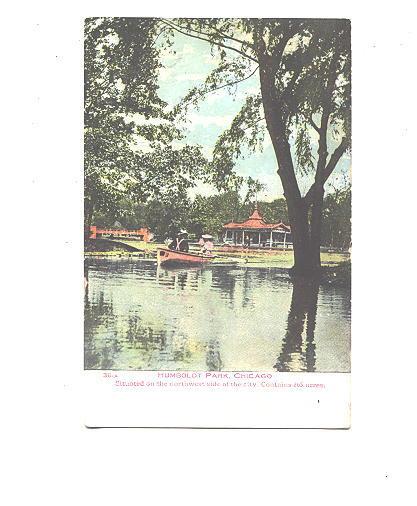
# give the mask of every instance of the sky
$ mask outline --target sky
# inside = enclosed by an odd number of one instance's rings
[[[162,68],[159,75],[160,97],[167,102],[169,108],[174,106],[195,86],[203,83],[208,74],[218,65],[219,61],[211,52],[210,46],[207,42],[176,33],[173,46],[162,53]],[[211,159],[213,149],[220,134],[230,126],[231,122],[243,105],[248,95],[259,92],[259,75],[257,71],[253,76],[235,87],[232,94],[225,88],[209,94],[200,103],[198,110],[194,109],[189,110],[184,143],[197,144],[202,146],[204,154]],[[283,196],[282,186],[277,171],[277,163],[268,132],[266,131],[262,150],[251,154],[244,159],[239,159],[236,164],[236,172],[239,176],[256,178],[266,186],[265,190],[258,195],[258,199],[269,201]],[[327,187],[343,185],[350,173],[351,163],[350,155],[345,154],[339,162],[337,167],[328,182]],[[210,195],[218,192],[209,185],[200,183],[190,193],[191,198],[197,194]],[[312,178],[308,176],[297,176],[302,194],[306,193],[312,182]],[[331,146],[329,150],[331,152],[335,146]]]

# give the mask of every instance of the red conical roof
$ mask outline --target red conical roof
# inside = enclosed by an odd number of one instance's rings
[[[290,227],[281,222],[269,224],[265,223],[262,216],[258,210],[256,205],[254,210],[251,216],[247,220],[242,223],[231,222],[224,225],[223,228],[228,229],[257,229],[255,230],[264,229],[262,230],[269,229],[280,230],[290,232]]]
[[[249,220],[256,220],[263,221],[263,218],[259,212],[257,208],[256,206],[252,214],[249,218]]]

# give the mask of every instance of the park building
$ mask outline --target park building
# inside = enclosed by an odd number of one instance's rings
[[[266,223],[256,206],[251,216],[245,222],[232,222],[228,223],[223,226],[223,242],[228,245],[233,246],[249,247],[254,248],[284,248],[282,249],[292,248],[292,243],[291,228],[281,221],[277,223]]]

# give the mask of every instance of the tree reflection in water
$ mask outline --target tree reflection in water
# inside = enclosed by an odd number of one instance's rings
[[[276,269],[229,265],[167,269],[149,261],[134,262],[115,259],[89,259],[87,265],[89,282],[85,294],[85,369],[151,370],[214,370],[337,371],[344,372],[349,370],[350,316],[350,294],[343,286],[321,286],[318,300],[319,284],[300,280],[290,282],[282,278],[282,272]]]
[[[293,281],[293,288],[291,304],[288,316],[286,333],[282,345],[281,352],[274,367],[279,372],[301,371],[314,372],[316,359],[314,336],[316,321],[319,284],[318,280],[311,280],[300,278]],[[304,343],[303,336],[304,330],[306,335]]]
[[[210,339],[206,347],[207,354],[206,355],[206,364],[209,371],[221,371],[223,365],[220,354],[220,345],[218,339]]]
[[[126,340],[128,344],[127,349],[138,349],[147,351],[151,351],[156,349],[161,350],[165,349],[167,342],[167,331],[154,329],[143,325],[139,316],[131,313],[128,318],[127,325]]]
[[[88,289],[86,290],[85,297],[85,312],[84,310],[85,326],[84,359],[84,365],[85,369],[100,369],[104,370],[113,368],[115,355],[120,352],[121,346],[116,334],[97,339],[96,336],[99,332],[99,329],[107,329],[115,316],[112,302],[106,302],[104,298],[104,293],[100,291],[98,299],[95,304],[91,303],[89,299]]]
[[[226,299],[229,303],[232,308],[234,305],[235,293],[236,289],[237,279],[236,271],[232,268],[228,267],[225,267],[221,269],[214,269],[212,273],[212,281],[211,288],[214,290],[219,292],[222,298]]]

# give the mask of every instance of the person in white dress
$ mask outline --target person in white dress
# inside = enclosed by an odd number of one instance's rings
[[[213,236],[209,234],[203,234],[200,239],[199,242],[200,247],[201,245],[200,253],[208,255],[212,255],[213,249],[214,249]]]

